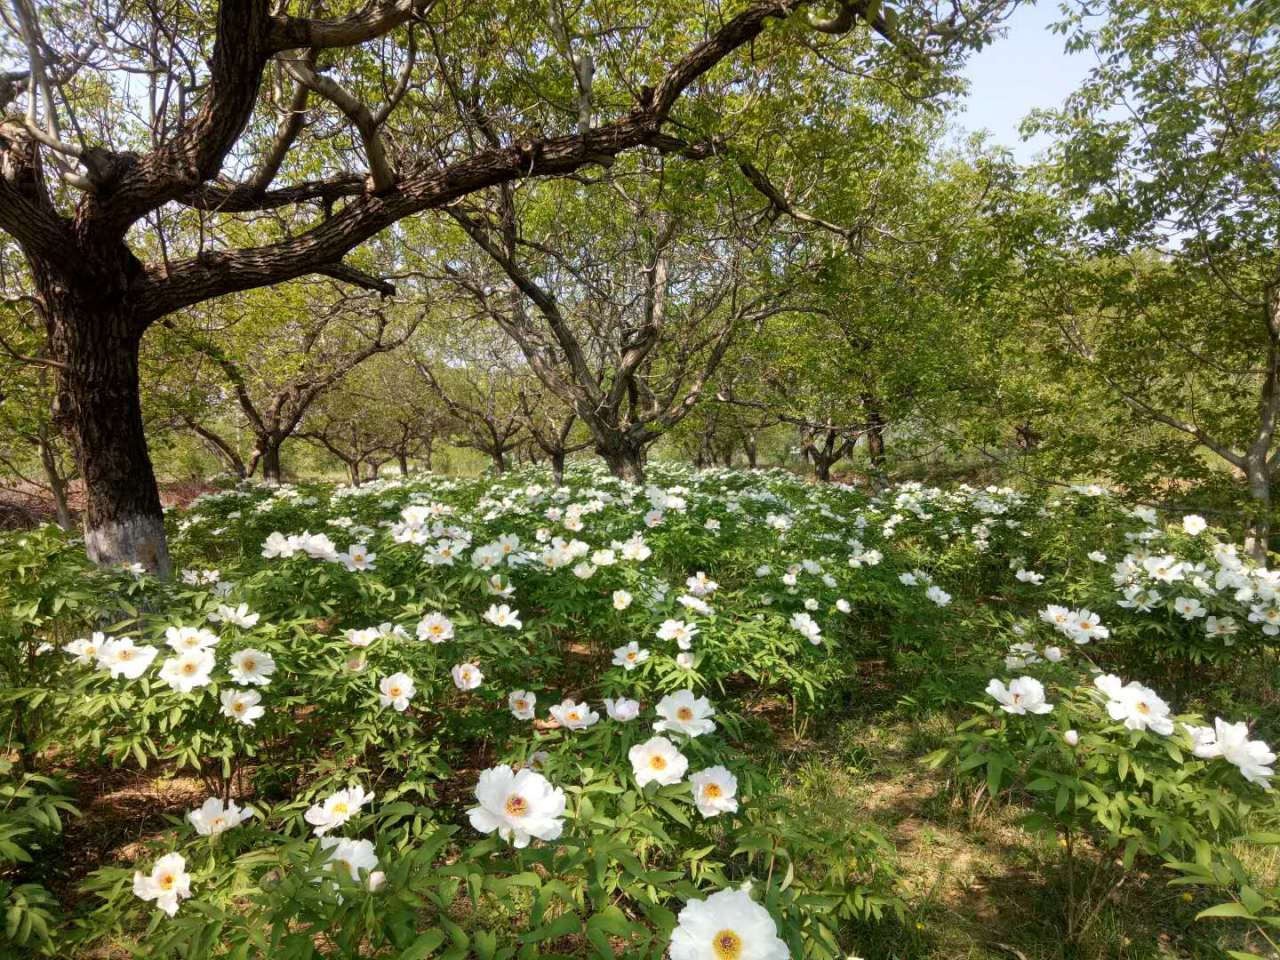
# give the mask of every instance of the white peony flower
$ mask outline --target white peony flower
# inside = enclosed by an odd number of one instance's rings
[[[377,890],[385,880],[384,872],[376,870],[379,862],[372,842],[364,839],[355,840],[336,837],[321,837],[320,848],[331,851],[327,865],[328,869],[341,868],[355,883],[360,881],[362,871],[366,872],[368,889]]]
[[[404,712],[416,693],[416,688],[411,677],[401,671],[381,679],[379,686],[380,694],[379,698],[380,704],[383,708],[391,706],[398,712]]]
[[[688,760],[669,739],[661,736],[655,736],[642,744],[637,744],[630,749],[628,754],[638,786],[643,787],[652,781],[662,785],[671,785],[681,781],[688,768]]]
[[[424,616],[419,622],[416,629],[416,634],[419,639],[437,644],[454,638],[454,627],[451,621],[440,612],[433,612]]]
[[[247,604],[242,603],[235,607],[220,604],[216,610],[208,614],[209,622],[224,623],[244,629],[249,629],[255,626],[260,620],[260,614],[249,611]]]
[[[158,652],[157,648],[148,645],[136,646],[131,638],[106,638],[97,653],[97,661],[100,668],[109,672],[112,678],[124,677],[128,679],[136,679],[151,666]]]
[[[552,718],[565,728],[572,730],[583,730],[597,723],[599,719],[599,715],[591,709],[586,702],[579,703],[567,698],[559,704],[549,708],[549,712]]]
[[[812,644],[817,645],[821,643],[821,630],[819,626],[809,613],[803,612],[794,613],[789,622],[789,626],[800,634]]]
[[[211,649],[194,649],[166,659],[162,664],[159,673],[159,678],[180,693],[188,693],[211,682],[210,674],[215,665],[215,658]]]
[[[336,792],[320,803],[313,805],[304,814],[305,821],[312,826],[318,836],[322,836],[328,832],[345,824],[367,803],[374,799],[374,794],[365,792],[362,786],[357,785]]]
[[[1174,602],[1174,610],[1186,620],[1192,620],[1207,616],[1207,609],[1196,598],[1177,597]]]
[[[1231,724],[1216,717],[1213,728],[1185,726],[1193,741],[1193,751],[1197,757],[1206,758],[1221,757],[1236,766],[1247,780],[1269,790],[1276,756],[1263,741],[1249,740],[1249,729],[1245,722]]]
[[[613,665],[620,666],[629,672],[649,659],[650,655],[649,651],[639,647],[638,642],[634,641],[613,650]]]
[[[735,812],[739,809],[736,797],[738,784],[735,776],[723,766],[717,765],[694,773],[690,777],[694,802],[703,818],[710,818],[725,812]]]
[[[1025,676],[1013,679],[1007,686],[999,679],[993,678],[986,687],[986,692],[1000,703],[1003,710],[1012,714],[1023,715],[1028,714],[1044,714],[1052,711],[1053,706],[1045,701],[1045,693],[1042,684],[1034,678]]]
[[[188,812],[187,817],[200,836],[215,836],[238,825],[253,816],[254,811],[248,807],[240,807],[233,799],[224,804],[221,798],[211,796],[198,808]]]
[[[706,899],[690,901],[678,915],[678,924],[672,934],[670,946],[670,960],[788,960],[791,951],[777,935],[777,926],[768,911],[753,901],[747,891],[730,889],[717,892]]]
[[[1184,531],[1191,536],[1197,536],[1207,528],[1207,522],[1203,517],[1195,514],[1190,514],[1183,517],[1182,524]]]
[[[275,661],[269,654],[252,648],[246,648],[231,654],[229,668],[232,679],[237,683],[267,686],[276,669]]]
[[[185,858],[177,853],[170,853],[158,859],[148,876],[136,870],[133,879],[133,893],[145,901],[155,901],[157,907],[171,917],[177,913],[180,900],[191,897],[190,886],[191,876],[185,871]]]
[[[681,620],[667,619],[662,623],[657,632],[657,637],[662,640],[675,640],[679,649],[684,650],[690,649],[694,637],[700,632],[697,626]]]
[[[103,632],[94,632],[89,639],[82,638],[71,641],[61,649],[75,658],[74,662],[81,665],[96,664],[98,655],[103,645],[113,638],[109,638]]]
[[[607,715],[612,719],[619,722],[628,722],[636,719],[639,715],[640,705],[637,700],[620,697],[615,700],[607,698],[602,699]]]
[[[516,690],[510,693],[508,697],[508,706],[513,716],[520,720],[531,720],[535,718],[536,695],[530,691]]]
[[[265,708],[259,705],[261,700],[261,694],[255,690],[241,690],[232,688],[223,690],[220,694],[221,714],[248,726],[255,725],[256,720],[265,714]]]
[[[484,615],[484,619],[498,627],[520,630],[523,625],[517,610],[512,610],[507,604],[495,605],[490,606]]]
[[[189,651],[204,650],[210,648],[218,643],[219,639],[217,635],[205,628],[184,627],[169,627],[166,631],[166,644],[180,654]]]
[[[1108,697],[1106,709],[1113,720],[1122,721],[1128,729],[1138,731],[1148,729],[1156,733],[1167,736],[1173,732],[1173,722],[1169,715],[1171,709],[1154,691],[1134,681],[1125,684],[1115,675],[1104,675],[1095,678],[1094,686]]]
[[[656,710],[661,719],[653,725],[656,732],[668,731],[682,733],[692,738],[715,731],[717,725],[710,718],[715,715],[715,709],[706,697],[697,698],[692,690],[686,689],[666,696],[656,704]]]
[[[481,772],[474,794],[479,804],[468,811],[471,824],[476,830],[487,834],[495,831],[518,848],[526,847],[532,838],[548,841],[557,839],[561,835],[566,802],[563,790],[554,787],[540,774],[529,768],[514,773],[509,765],[504,764]]]
[[[462,691],[466,691],[478,688],[482,683],[484,675],[475,663],[468,662],[455,665],[451,670],[451,676],[456,687]]]

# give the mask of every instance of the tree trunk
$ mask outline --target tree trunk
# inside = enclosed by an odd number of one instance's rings
[[[553,481],[556,487],[563,486],[566,457],[564,451],[554,451],[549,456],[550,463],[553,477]]]
[[[611,447],[598,449],[614,477],[629,483],[643,484],[645,479],[644,466],[644,448],[638,445],[621,442]]]
[[[505,451],[496,448],[491,451],[491,456],[493,463],[495,474],[500,476],[506,473],[507,465]]]
[[[356,487],[360,486],[362,481],[360,470],[360,462],[358,461],[349,461],[346,463],[350,484],[351,486]]]
[[[109,566],[137,564],[163,578],[170,570],[161,503],[144,433],[141,409],[138,361],[141,332],[131,309],[116,290],[72,291],[65,284],[37,270],[37,285],[44,303],[53,355],[61,365],[58,372],[54,419],[71,444],[86,494],[84,525],[86,551],[92,562]]]
[[[282,479],[282,474],[280,450],[281,442],[272,438],[258,438],[261,451],[261,461],[264,480],[271,483],[279,483]]]
[[[868,459],[873,469],[878,472],[882,471],[885,461],[885,443],[884,434],[886,426],[881,408],[874,398],[864,396],[863,404],[867,419],[867,427],[866,431]]]
[[[1246,463],[1246,475],[1250,496],[1254,504],[1254,512],[1248,522],[1245,545],[1250,557],[1259,564],[1266,566],[1270,540],[1271,513],[1272,505],[1270,474],[1265,451],[1258,454],[1251,450]]]
[[[50,442],[47,426],[42,423],[39,427],[37,436],[40,459],[51,494],[54,501],[57,523],[65,532],[74,529],[74,521],[69,508],[66,493],[66,482],[58,468],[56,453]]]
[[[407,453],[403,450],[399,450],[397,453],[398,468],[401,476],[408,476],[409,472],[409,461]]]
[[[743,444],[749,469],[755,470],[758,466],[758,449],[756,437],[752,434],[748,434],[743,437]]]

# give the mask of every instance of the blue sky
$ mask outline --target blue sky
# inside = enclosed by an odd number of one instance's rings
[[[1006,23],[1008,34],[971,57],[963,72],[971,86],[966,110],[955,118],[956,125],[971,131],[989,129],[995,142],[1010,147],[1019,161],[1029,161],[1048,143],[1045,138],[1023,143],[1018,133],[1019,122],[1034,108],[1058,106],[1078,85],[1095,61],[1091,53],[1068,55],[1064,50],[1065,36],[1050,31],[1049,26],[1061,18],[1057,0],[1040,0],[1035,6],[1020,5]]]

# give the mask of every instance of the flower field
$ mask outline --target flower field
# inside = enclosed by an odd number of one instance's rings
[[[6,912],[0,955],[79,957],[670,957],[676,960],[1000,955],[1017,924],[960,953],[947,944],[948,913],[920,891],[896,834],[872,815],[828,816],[875,724],[917,723],[906,757],[916,781],[931,783],[938,826],[957,816],[1004,818],[1053,908],[1041,920],[1068,956],[1268,956],[1280,913],[1270,847],[1280,840],[1273,777],[1277,728],[1271,644],[1280,631],[1280,575],[1253,566],[1202,518],[1125,507],[1100,488],[1054,488],[1046,492],[899,485],[879,494],[804,482],[786,472],[654,468],[643,488],[575,467],[560,488],[535,469],[479,481],[424,474],[355,487],[243,485],[205,496],[167,517],[178,574],[166,583],[139,572],[97,569],[52,525],[0,538],[0,695],[10,747],[0,782],[0,892]],[[1106,920],[1122,894],[1176,904],[1172,940],[1108,943]],[[115,810],[109,793],[123,778],[152,784],[152,802]],[[179,781],[191,788],[177,806],[163,791]],[[86,843],[112,829],[115,843]]]

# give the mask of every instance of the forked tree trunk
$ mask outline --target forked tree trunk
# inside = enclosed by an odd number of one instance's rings
[[[59,363],[54,420],[70,442],[86,492],[84,531],[87,555],[96,563],[109,566],[137,564],[164,578],[170,571],[161,503],[143,429],[138,366],[140,331],[131,310],[108,290],[91,299],[82,288],[73,292],[57,280],[38,276],[37,282],[44,299],[53,355]]]

